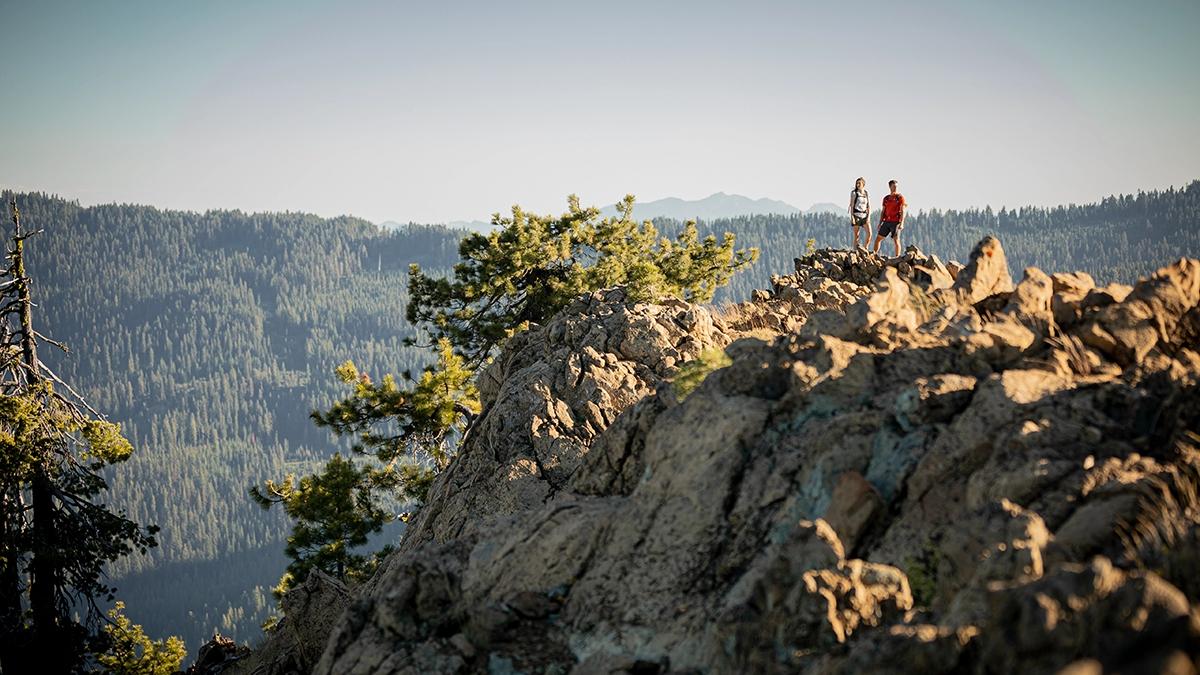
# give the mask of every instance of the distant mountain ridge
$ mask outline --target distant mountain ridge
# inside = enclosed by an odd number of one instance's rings
[[[812,205],[809,209],[804,212],[808,214],[829,213],[840,214],[847,212],[847,206],[840,206],[834,203],[828,202],[823,202]]]
[[[740,195],[717,192],[705,198],[697,200],[688,200],[672,197],[635,204],[634,217],[640,219],[667,218],[682,220],[695,218],[707,220],[745,215],[757,215],[774,214],[787,215],[803,213],[803,210],[785,202],[764,198],[754,199]],[[601,209],[604,216],[617,215],[616,204]]]
[[[665,218],[683,221],[690,219],[711,220],[744,216],[769,215],[788,215],[834,213],[841,213],[845,209],[831,202],[816,203],[807,209],[802,209],[782,201],[765,198],[754,199],[741,195],[718,192],[701,199],[689,200],[673,197],[635,204],[634,219],[648,219]],[[474,220],[456,220],[444,223],[447,227],[485,233],[490,232],[494,227],[490,221]],[[403,227],[403,223],[392,220],[377,223],[380,228],[390,231]],[[601,209],[602,217],[618,216],[617,204],[612,204]]]

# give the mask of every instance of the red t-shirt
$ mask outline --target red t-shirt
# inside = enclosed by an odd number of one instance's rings
[[[903,208],[906,208],[906,201],[901,193],[887,194],[883,199],[882,204],[882,221],[887,222],[900,222],[902,218]]]

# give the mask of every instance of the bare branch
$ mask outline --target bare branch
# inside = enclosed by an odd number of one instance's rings
[[[48,337],[35,330],[34,333],[34,337],[58,348],[65,353],[70,353],[69,348],[64,344]]]
[[[39,366],[51,380],[63,386],[76,399],[77,403],[83,406],[87,411],[98,419],[103,420],[106,418],[88,404],[85,398],[71,387],[71,386],[58,377],[50,368],[43,363],[39,362]]]

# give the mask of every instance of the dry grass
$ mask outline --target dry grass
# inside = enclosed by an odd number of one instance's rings
[[[924,323],[931,319],[943,310],[947,306],[944,301],[929,294],[920,285],[913,283],[908,283],[909,289],[910,303],[918,315],[919,322]]]
[[[1046,338],[1045,343],[1052,348],[1062,352],[1065,356],[1066,364],[1074,374],[1086,377],[1093,374],[1092,364],[1087,355],[1087,349],[1078,337],[1068,333],[1061,333],[1057,336]]]

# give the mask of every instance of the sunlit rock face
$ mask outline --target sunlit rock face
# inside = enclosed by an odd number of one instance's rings
[[[962,266],[914,250],[890,262],[862,252],[819,251],[797,261],[797,271],[747,303],[716,312],[682,303],[627,305],[619,289],[587,295],[549,323],[513,339],[482,379],[485,410],[400,548],[361,589],[324,644],[317,673],[665,673],[1058,672],[1190,672],[1200,650],[1197,603],[1200,598],[1200,392],[1200,262],[1181,259],[1132,287],[1098,287],[1085,275],[1026,270],[1014,284],[999,241],[988,237]],[[731,360],[682,401],[663,385],[678,365],[710,347],[724,347]]]

